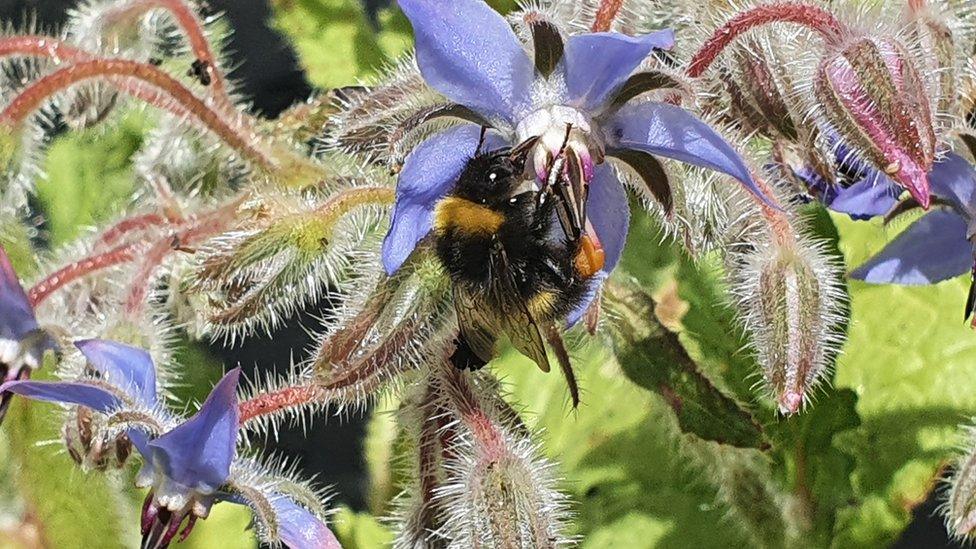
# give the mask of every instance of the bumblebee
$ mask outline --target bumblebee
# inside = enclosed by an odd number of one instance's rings
[[[458,344],[451,359],[456,368],[478,370],[494,357],[496,343],[502,335],[507,335],[513,346],[548,373],[550,366],[544,341],[548,340],[568,381],[575,406],[578,402],[578,392],[567,353],[555,324],[583,302],[590,280],[603,265],[602,251],[583,230],[558,230],[556,220],[585,219],[577,209],[579,203],[562,201],[558,183],[540,187],[524,175],[527,154],[533,143],[528,142],[518,147],[475,155],[467,164],[453,190],[435,205],[433,233],[437,255],[452,279],[459,329]],[[563,172],[557,164],[552,172],[558,177]]]

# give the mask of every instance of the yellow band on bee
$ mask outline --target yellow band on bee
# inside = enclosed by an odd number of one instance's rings
[[[453,229],[465,234],[492,234],[498,231],[505,219],[503,215],[484,206],[459,197],[447,197],[437,204],[434,214],[434,232],[442,233],[448,230]]]
[[[530,299],[527,305],[530,312],[535,319],[542,319],[549,318],[552,314],[558,298],[556,294],[550,291],[541,291]]]

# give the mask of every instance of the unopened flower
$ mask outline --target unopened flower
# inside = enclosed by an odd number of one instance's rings
[[[751,335],[767,388],[776,401],[779,411],[784,414],[796,414],[808,400],[812,389],[822,380],[840,343],[840,335],[837,330],[842,318],[843,291],[837,282],[840,278],[839,270],[818,245],[802,237],[787,240],[774,238],[769,242],[757,243],[754,248],[735,256],[729,263],[735,296],[742,314],[744,324]]]
[[[671,30],[636,37],[612,32],[579,34],[566,38],[550,25],[533,27],[539,34],[534,65],[506,20],[480,0],[401,0],[399,4],[415,29],[418,66],[427,83],[450,100],[470,110],[478,124],[462,124],[433,135],[413,150],[400,172],[391,227],[383,246],[383,261],[388,274],[396,271],[430,230],[434,204],[450,190],[479,145],[482,125],[491,127],[484,152],[537,139],[530,157],[539,182],[545,182],[556,158],[566,159],[562,167],[587,185],[588,232],[600,242],[607,256],[600,281],[620,259],[628,228],[629,205],[623,185],[604,158],[613,158],[635,168],[665,207],[670,209],[671,191],[661,169],[657,155],[720,171],[735,178],[762,197],[747,167],[734,149],[713,129],[684,109],[661,102],[644,100],[645,92],[675,86],[658,71],[638,71],[654,49],[669,49],[674,42]],[[579,318],[586,305],[570,315],[570,323]]]
[[[969,427],[967,435],[969,447],[966,452],[957,458],[948,482],[949,487],[947,500],[942,508],[949,532],[958,539],[970,538],[976,529],[976,447],[972,447],[974,431]]]
[[[798,100],[794,77],[788,71],[781,52],[774,48],[771,40],[767,38],[762,40],[750,39],[734,46],[728,60],[720,74],[721,86],[728,97],[728,118],[748,132],[757,132],[771,138],[795,142],[800,139],[802,116],[802,104]]]
[[[45,352],[57,348],[54,339],[38,326],[33,307],[20,283],[4,249],[0,246],[0,383],[13,380],[28,379],[32,371],[40,367]],[[3,393],[0,397],[0,421],[1,423],[9,406],[11,396]]]
[[[929,173],[935,161],[938,143],[928,88],[920,75],[915,56],[895,38],[860,37],[831,52],[822,60],[815,78],[816,95],[831,129],[837,132],[846,144],[853,148],[877,169],[890,177],[913,196],[923,208],[928,208],[930,201]]]

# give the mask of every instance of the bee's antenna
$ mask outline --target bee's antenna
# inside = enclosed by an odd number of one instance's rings
[[[478,156],[481,152],[482,147],[485,141],[488,128],[487,126],[481,126],[479,141],[475,151],[475,156]]]

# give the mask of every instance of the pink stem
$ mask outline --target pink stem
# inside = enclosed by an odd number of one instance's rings
[[[32,305],[36,307],[54,292],[69,283],[100,270],[132,261],[141,244],[137,242],[116,247],[103,253],[88,257],[59,269],[33,286],[28,293],[28,297]]]
[[[96,243],[95,247],[106,246],[113,246],[130,233],[168,224],[168,220],[158,214],[150,213],[123,219],[102,234]]]
[[[150,287],[154,279],[153,274],[170,253],[191,245],[222,231],[231,220],[239,205],[239,201],[235,201],[214,211],[199,217],[188,227],[174,234],[165,237],[150,248],[143,258],[139,269],[135,274],[126,300],[125,309],[126,314],[131,318],[141,311]]]
[[[792,23],[802,25],[817,31],[828,44],[835,44],[847,28],[829,12],[820,7],[801,3],[786,2],[758,6],[737,15],[715,31],[694,56],[686,72],[689,77],[695,78],[703,74],[722,51],[739,36],[750,29],[770,23]]]
[[[75,63],[97,59],[96,55],[54,38],[42,35],[25,35],[0,39],[0,57],[25,56],[47,57],[59,64],[64,61]],[[184,117],[191,114],[174,102],[166,103],[166,97],[161,98],[159,92],[136,84],[124,78],[108,78],[115,86],[129,94],[144,101],[169,111],[178,116]]]
[[[0,123],[12,127],[17,127],[47,99],[54,94],[82,81],[97,78],[122,78],[142,84],[137,91],[123,88],[125,92],[136,96],[156,106],[180,115],[189,114],[228,145],[264,168],[269,170],[274,168],[274,161],[254,144],[257,139],[253,134],[244,135],[224,120],[222,115],[212,109],[181,83],[153,65],[124,59],[92,59],[64,67],[35,81],[14,98],[0,114]]]
[[[46,57],[58,62],[62,60],[70,62],[75,62],[89,60],[95,57],[91,53],[52,37],[40,35],[21,35],[0,39],[0,57],[21,56],[27,56]]]
[[[591,30],[593,32],[605,32],[610,30],[613,22],[618,14],[623,4],[623,0],[602,0],[596,14]]]
[[[295,408],[319,399],[324,394],[325,389],[313,384],[285,388],[276,392],[262,394],[239,404],[239,424],[243,425],[258,417],[276,413],[286,409]]]
[[[178,24],[184,31],[192,51],[197,60],[202,62],[210,80],[210,88],[214,97],[221,103],[221,107],[233,106],[233,103],[227,92],[224,78],[217,65],[217,59],[212,50],[204,31],[203,26],[196,13],[182,0],[133,0],[127,4],[121,5],[106,13],[105,17],[110,20],[127,17],[135,17],[155,8],[163,9],[171,13]]]
[[[498,428],[495,421],[487,414],[481,406],[479,399],[462,371],[446,361],[441,369],[446,387],[444,391],[465,425],[479,442],[478,446],[486,459],[493,460],[501,457],[507,452],[503,434]]]

